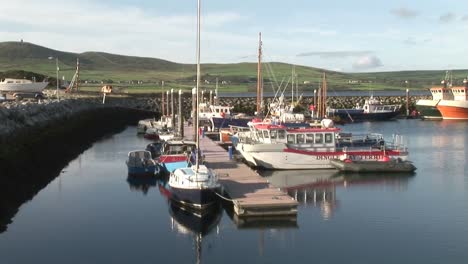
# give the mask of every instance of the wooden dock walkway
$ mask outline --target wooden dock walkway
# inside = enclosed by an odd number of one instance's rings
[[[210,138],[200,136],[200,148],[205,158],[205,164],[216,172],[225,191],[233,201],[235,213],[239,216],[274,216],[297,215],[297,201],[279,189],[272,186],[261,176],[246,165],[237,161],[229,159],[229,153]],[[193,127],[189,127],[185,125],[184,130],[185,134],[185,138],[193,139]]]

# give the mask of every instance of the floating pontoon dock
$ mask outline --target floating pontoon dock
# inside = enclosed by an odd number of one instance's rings
[[[231,159],[230,161],[228,152],[209,138],[205,136],[200,138],[200,148],[205,158],[205,164],[216,172],[219,177],[219,180],[228,196],[233,201],[235,213],[239,216],[274,216],[297,215],[297,202],[283,191],[270,185],[265,179],[246,165]],[[184,127],[185,137],[190,139],[193,138],[193,127]]]

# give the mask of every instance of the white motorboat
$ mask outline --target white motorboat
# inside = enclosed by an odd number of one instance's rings
[[[339,128],[331,127],[295,129],[289,129],[285,126],[279,125],[258,124],[251,127],[251,131],[242,133],[238,135],[236,149],[240,152],[247,162],[252,165],[270,169],[326,169],[335,168],[328,162],[332,159],[373,160],[378,160],[385,156],[406,160],[408,156],[407,148],[403,145],[401,137],[395,136],[392,143],[388,144],[383,140],[383,136],[378,134],[368,134],[364,136],[353,137],[348,133],[341,133]]]

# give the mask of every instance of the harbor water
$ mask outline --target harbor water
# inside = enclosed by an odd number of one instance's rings
[[[402,135],[409,148],[411,158],[418,170],[413,174],[356,174],[344,175],[332,170],[308,171],[260,171],[264,177],[299,201],[297,218],[239,219],[233,215],[227,203],[212,209],[210,214],[201,218],[169,202],[165,197],[164,178],[152,179],[128,178],[125,161],[130,150],[143,149],[150,141],[136,135],[136,127],[129,127],[122,132],[98,141],[63,168],[59,176],[37,193],[33,199],[23,204],[0,237],[0,264],[40,263],[288,263],[292,261],[311,263],[464,263],[468,258],[468,167],[468,122],[447,121],[395,120],[397,121],[351,124],[341,127],[346,132],[368,132],[383,133],[388,140],[395,134]]]

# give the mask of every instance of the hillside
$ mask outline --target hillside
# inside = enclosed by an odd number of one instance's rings
[[[194,64],[180,64],[161,59],[119,55],[100,52],[94,52],[74,53],[55,50],[25,42],[0,42],[0,72],[12,70],[23,70],[54,77],[56,73],[55,66],[55,58],[58,57],[59,61],[60,75],[70,80],[75,71],[76,59],[80,59],[80,80],[92,83],[110,82],[116,83],[129,89],[138,89],[143,91],[154,90],[163,79],[168,87],[190,89],[194,84],[196,68]],[[336,72],[305,66],[296,66],[296,71],[300,85],[299,89],[303,91],[316,89],[320,80],[322,73],[326,71],[329,88],[334,89],[405,89],[405,87],[422,89],[438,83],[445,74],[445,71],[414,71],[363,73],[348,73]],[[237,63],[235,64],[202,64],[202,71],[204,88],[212,88],[217,77],[222,85],[220,89],[227,91],[255,91],[257,63]],[[272,86],[272,83],[288,83],[291,75],[292,65],[278,62],[270,62],[263,65],[265,87]],[[467,71],[454,71],[454,80],[463,79]],[[140,81],[139,85],[134,84]],[[275,76],[276,80],[270,76]]]

